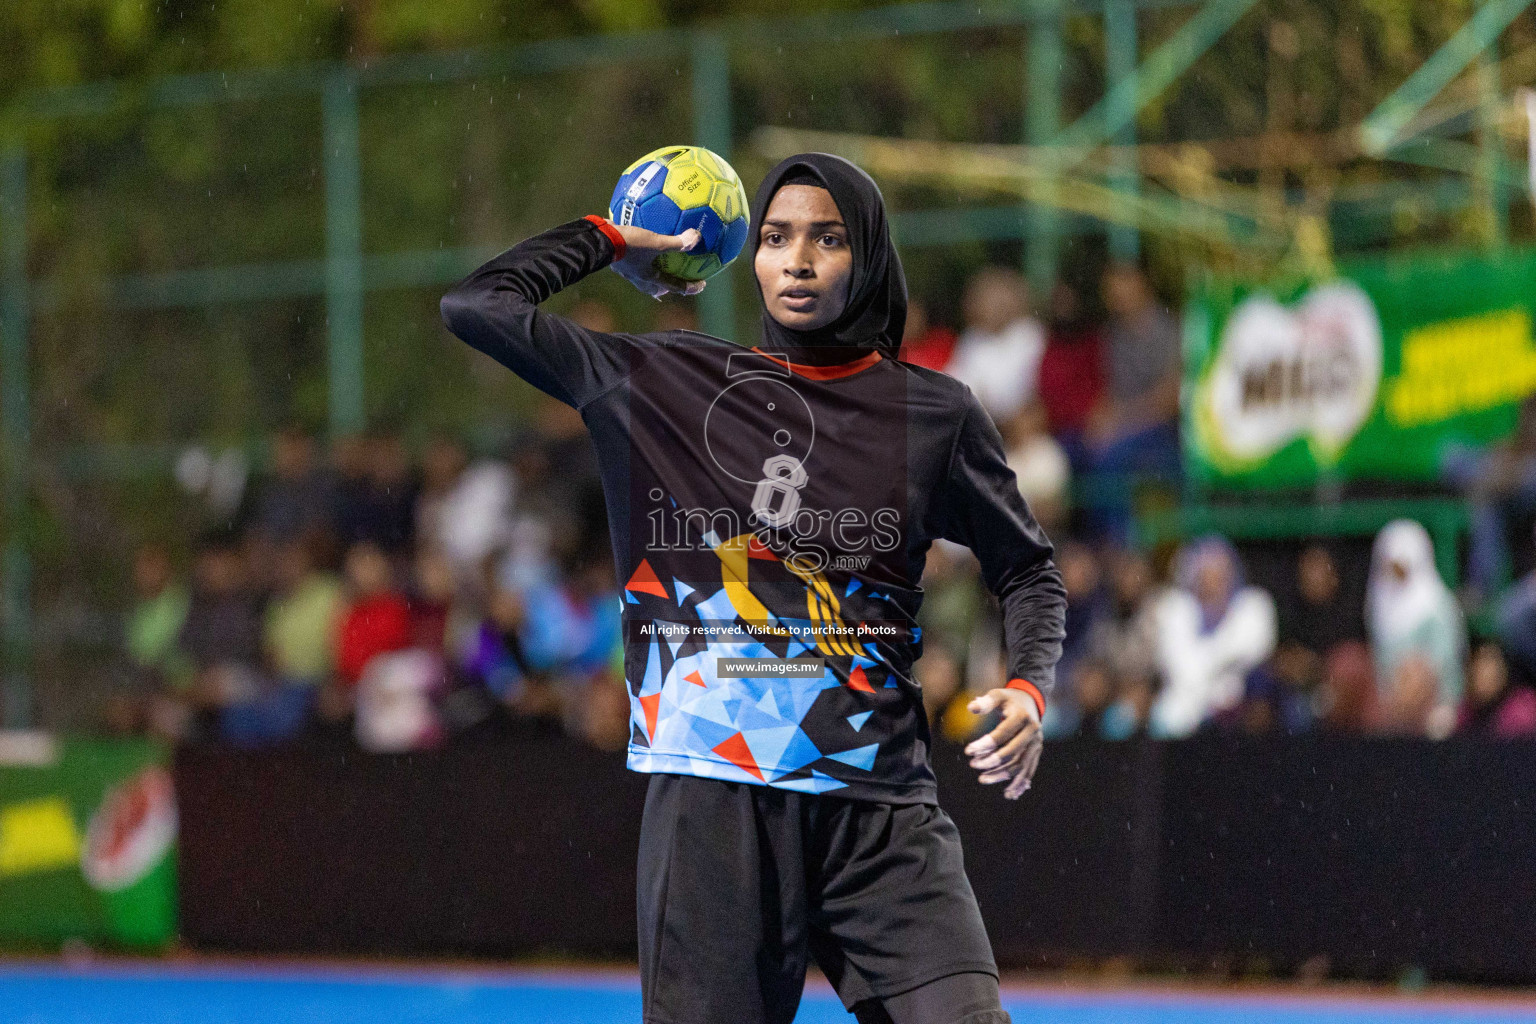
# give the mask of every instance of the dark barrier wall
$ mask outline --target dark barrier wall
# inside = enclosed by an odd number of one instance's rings
[[[1322,954],[1343,974],[1382,978],[1416,965],[1438,978],[1536,982],[1536,743],[1316,740],[1108,744],[1074,741],[1049,745],[1033,791],[1016,804],[977,784],[957,749],[935,751],[943,802],[964,836],[968,868],[1001,963],[1021,967],[1068,955],[1263,960],[1281,971]],[[626,955],[634,950],[633,868],[646,779],[623,770],[622,759],[556,736],[468,744],[429,754],[381,757],[321,744],[260,753],[193,747],[180,752],[182,924],[188,943],[210,949],[321,952]]]
[[[560,738],[535,738],[502,744],[475,744],[424,755],[371,756],[343,744],[292,747],[264,753],[200,748],[179,751],[176,772],[182,816],[179,860],[183,938],[197,946],[251,950],[509,953],[546,948],[603,955],[629,952],[635,946],[634,867],[646,778],[623,770],[621,759]]]

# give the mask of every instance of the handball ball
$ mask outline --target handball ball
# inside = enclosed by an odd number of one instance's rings
[[[656,265],[661,271],[683,280],[702,280],[714,275],[738,256],[746,242],[749,223],[747,197],[737,173],[722,157],[703,147],[671,146],[653,151],[628,167],[621,176],[610,201],[609,218],[615,224],[632,225],[671,236],[693,227],[702,234],[702,245],[691,252],[668,252],[658,255]]]

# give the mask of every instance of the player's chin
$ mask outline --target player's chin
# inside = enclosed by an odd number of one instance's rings
[[[829,323],[831,318],[824,316],[818,305],[812,305],[808,308],[792,309],[777,301],[770,309],[772,316],[781,326],[798,331],[808,331],[817,329]]]

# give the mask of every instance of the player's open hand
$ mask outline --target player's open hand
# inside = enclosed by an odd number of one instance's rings
[[[641,291],[659,300],[665,294],[695,295],[703,289],[705,281],[687,281],[662,272],[656,266],[656,257],[662,253],[672,251],[689,252],[702,244],[702,234],[696,229],[690,228],[676,235],[665,235],[632,225],[613,225],[625,240],[625,256],[613,263],[612,268]]]
[[[968,744],[964,752],[971,757],[970,767],[982,771],[979,780],[982,784],[1009,782],[1003,796],[1017,800],[1029,787],[1043,750],[1043,740],[1037,707],[1033,699],[1022,690],[998,688],[972,700],[967,708],[974,713],[983,715],[1001,708],[1002,720],[992,731]]]

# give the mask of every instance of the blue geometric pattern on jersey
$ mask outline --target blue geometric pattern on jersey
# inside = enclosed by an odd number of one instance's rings
[[[628,766],[638,771],[681,773],[818,794],[847,787],[847,783],[808,766],[826,757],[864,771],[872,770],[880,744],[869,744],[841,752],[823,752],[799,726],[822,691],[843,687],[829,667],[819,678],[721,678],[715,673],[720,658],[777,658],[781,657],[737,623],[737,611],[724,587],[708,595],[674,577],[670,581],[680,613],[676,626],[705,622],[721,629],[701,648],[680,656],[686,638],[669,634],[664,615],[653,620],[659,633],[649,638],[638,690],[631,697],[631,723],[638,736],[628,750]],[[773,622],[809,636],[811,621],[770,615]],[[814,649],[791,639],[785,646],[785,657]],[[857,731],[874,712],[868,710],[848,718]],[[854,654],[853,664],[872,669],[882,662]]]
[[[865,770],[871,770],[878,750],[878,744],[871,744],[866,746],[826,755],[832,759]]]
[[[789,779],[771,783],[774,787],[809,793],[822,793],[841,788],[845,788],[846,784],[830,777],[819,771],[813,769],[811,778]]]

